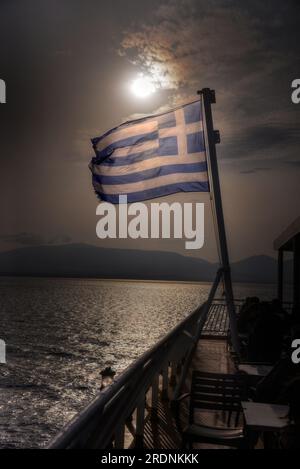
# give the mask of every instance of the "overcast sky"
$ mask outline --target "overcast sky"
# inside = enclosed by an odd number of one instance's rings
[[[217,104],[213,106],[215,126],[221,133],[222,142],[218,147],[219,168],[231,258],[235,260],[257,254],[272,254],[272,240],[299,214],[300,142],[300,106],[291,103],[291,81],[300,77],[300,6],[298,0],[241,0],[150,0],[58,0],[0,0],[0,77],[7,83],[7,105],[0,104],[0,145],[1,167],[0,201],[1,213],[0,250],[28,245],[84,242],[98,245],[147,249],[167,249],[212,260],[216,257],[207,195],[185,194],[170,196],[166,200],[202,201],[206,203],[206,230],[205,247],[198,252],[184,252],[184,241],[121,241],[100,243],[95,234],[97,200],[93,192],[88,164],[92,154],[89,140],[134,114],[150,113],[195,97],[197,89],[208,86],[216,90]],[[132,95],[129,84],[142,72],[154,80],[159,89],[151,98],[142,100]]]

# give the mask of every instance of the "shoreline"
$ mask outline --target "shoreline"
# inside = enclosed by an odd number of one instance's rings
[[[53,279],[76,280],[92,280],[104,282],[127,283],[145,283],[178,284],[207,285],[211,285],[214,281],[200,280],[174,280],[146,279],[118,278],[92,277],[71,276],[43,275],[39,276],[35,275],[8,275],[0,274],[0,280],[3,279]],[[268,285],[273,286],[277,283],[261,282],[254,282],[232,281],[233,285]]]

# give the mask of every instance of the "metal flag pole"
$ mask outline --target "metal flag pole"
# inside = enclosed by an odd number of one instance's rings
[[[216,147],[216,143],[220,143],[220,136],[219,131],[214,130],[211,105],[216,102],[214,89],[205,88],[197,93],[202,96],[205,116],[204,123],[204,130],[206,141],[206,147],[209,171],[211,190],[210,190],[214,207],[217,225],[221,262],[223,270],[223,277],[224,281],[226,302],[229,315],[231,337],[233,348],[239,357],[240,351],[240,347],[237,328],[236,315],[232,286],[230,266],[228,252],[225,228],[218,169]]]

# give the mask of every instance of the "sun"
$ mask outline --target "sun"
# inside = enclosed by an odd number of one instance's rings
[[[151,79],[145,76],[140,76],[140,77],[134,80],[131,85],[131,90],[133,94],[137,97],[141,98],[145,98],[149,96],[155,92],[156,90],[155,86],[152,80]]]

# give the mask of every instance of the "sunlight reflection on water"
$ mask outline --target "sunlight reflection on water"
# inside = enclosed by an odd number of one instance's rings
[[[91,279],[49,279],[1,278],[0,283],[0,309],[1,313],[0,336],[7,344],[7,365],[0,365],[0,447],[42,447],[98,392],[101,380],[99,372],[106,366],[112,366],[118,373],[122,370],[172,328],[198,305],[206,300],[210,286],[206,284],[106,281]],[[257,294],[267,299],[274,297],[274,286],[253,286],[241,285],[236,287],[237,298],[250,294]]]

